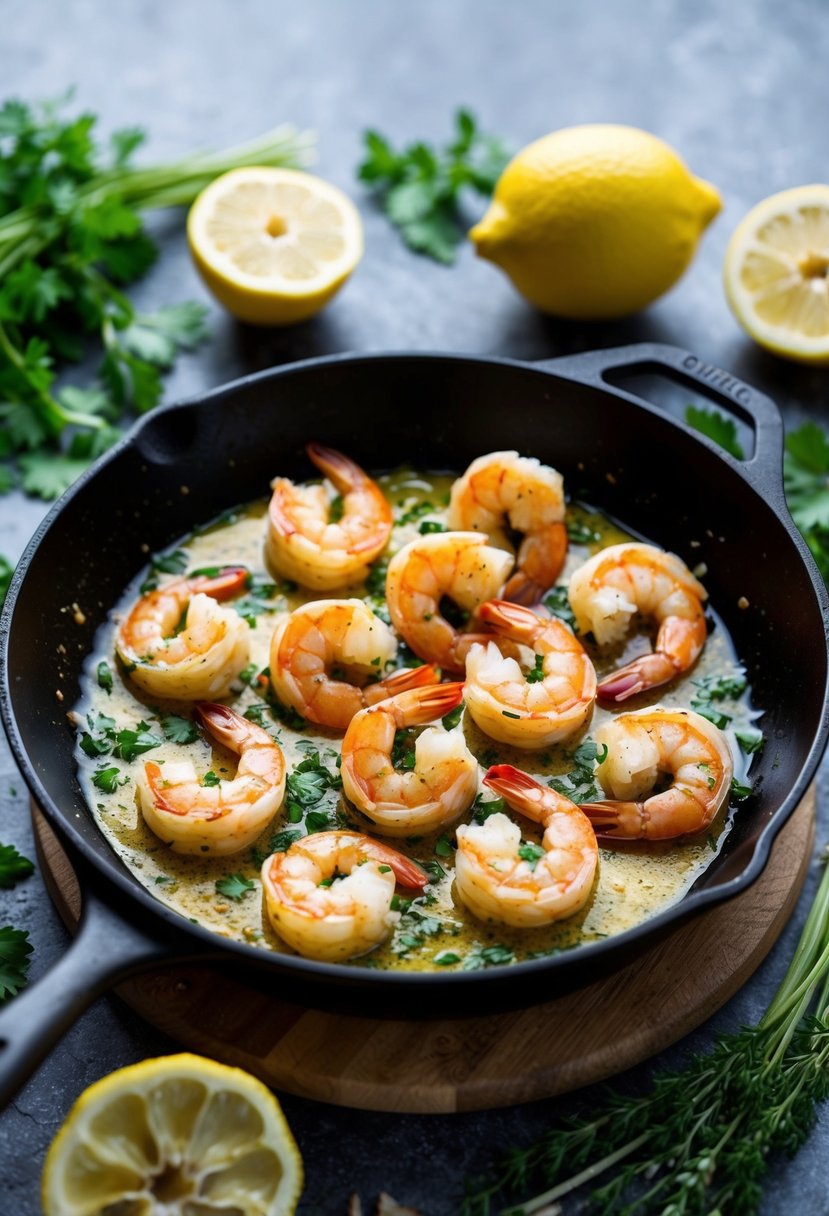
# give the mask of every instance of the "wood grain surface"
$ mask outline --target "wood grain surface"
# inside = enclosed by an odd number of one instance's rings
[[[423,1023],[346,1016],[305,1010],[203,968],[184,966],[155,971],[122,984],[116,991],[141,1016],[188,1049],[246,1068],[274,1088],[327,1103],[373,1110],[444,1113],[506,1106],[563,1093],[611,1076],[660,1051],[697,1027],[737,991],[765,957],[791,914],[807,871],[814,835],[815,793],[812,787],[778,838],[765,872],[745,893],[694,918],[614,975],[553,1001],[510,1013]],[[64,921],[73,931],[80,915],[81,893],[70,862],[41,812],[32,808],[38,852],[49,890]]]

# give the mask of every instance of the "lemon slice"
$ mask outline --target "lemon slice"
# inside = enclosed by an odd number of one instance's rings
[[[76,1102],[48,1151],[42,1181],[42,1202],[45,1216],[214,1216],[285,1216],[295,1211],[302,1184],[301,1158],[277,1100],[263,1084],[243,1071],[198,1056],[183,1054],[145,1061],[117,1071],[88,1087]]]
[[[283,168],[251,167],[229,171],[212,182],[196,199],[188,215],[187,234],[193,259],[210,292],[238,319],[262,325],[289,325],[313,316],[331,299],[355,268],[363,253],[363,229],[357,209],[341,191],[311,174]]]
[[[829,185],[815,184],[783,191],[767,198],[752,209],[740,223],[729,242],[724,263],[724,284],[730,306],[738,320],[752,338],[771,351],[794,360],[809,363],[829,363]]]

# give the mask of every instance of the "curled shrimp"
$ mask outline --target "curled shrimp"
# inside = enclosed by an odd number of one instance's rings
[[[505,598],[530,605],[537,602],[558,576],[564,564],[568,545],[562,475],[535,458],[519,456],[516,451],[501,451],[478,457],[452,486],[448,520],[450,528],[467,531],[479,531],[487,535],[492,545],[514,552],[509,533],[523,534],[517,552],[517,569],[503,590]]]
[[[483,782],[505,799],[512,808],[544,827],[542,845],[522,844],[520,827],[501,811],[488,816],[484,823],[458,826],[455,883],[460,899],[477,918],[521,928],[540,927],[575,914],[590,899],[598,864],[598,849],[595,835],[587,816],[570,800],[511,765],[501,764],[489,769]]]
[[[510,555],[488,544],[485,536],[475,532],[445,532],[425,535],[407,544],[396,553],[389,564],[386,579],[386,598],[393,625],[418,657],[448,671],[462,672],[469,647],[482,636],[461,632],[443,615],[445,599],[450,599],[469,617],[485,602],[498,594],[513,565]]]
[[[491,737],[517,747],[538,749],[570,736],[582,727],[592,712],[596,691],[596,676],[593,664],[569,628],[561,620],[540,617],[528,607],[504,601],[491,601],[481,606],[478,617],[493,629],[496,635],[531,648],[535,655],[535,667],[525,674],[515,657],[504,656],[495,642],[472,645],[467,658],[465,697],[468,711],[478,726]]]
[[[432,722],[459,705],[463,694],[463,683],[449,683],[407,691],[361,711],[352,721],[343,740],[341,773],[344,791],[352,803],[378,826],[384,835],[399,836],[435,830],[456,819],[475,799],[478,781],[478,764],[467,748],[461,731],[435,726],[423,731],[416,740],[414,769],[396,772],[391,756],[397,730]]]
[[[366,680],[377,675],[396,654],[396,641],[390,628],[360,599],[311,601],[297,609],[279,623],[273,633],[270,650],[270,679],[277,696],[308,720],[342,732],[360,710],[408,688],[437,683],[439,675],[435,668],[426,666],[402,670],[373,684],[365,684]]]
[[[388,937],[401,915],[391,908],[397,882],[410,889],[422,889],[429,879],[416,864],[396,850],[357,832],[329,831],[306,836],[292,844],[286,852],[274,854],[265,860],[261,873],[268,917],[276,933],[301,955],[324,961],[344,961],[372,950]]]
[[[679,557],[647,543],[624,543],[603,549],[572,574],[569,586],[569,597],[580,631],[592,631],[600,647],[623,640],[632,617],[638,613],[656,620],[659,627],[654,651],[638,658],[603,679],[598,686],[599,700],[617,702],[670,681],[690,668],[702,652],[707,632],[702,603],[707,599],[706,591]]]
[[[333,485],[338,497],[333,499],[324,485],[297,485],[286,478],[277,478],[272,484],[265,554],[275,570],[305,587],[326,592],[363,579],[369,565],[385,547],[392,529],[392,511],[378,484],[353,461],[341,453],[317,443],[309,443],[306,448],[309,458]]]
[[[623,840],[664,840],[705,830],[728,797],[733,773],[732,757],[724,734],[707,719],[688,709],[667,709],[659,706],[621,714],[597,730],[594,738],[599,748],[607,747],[607,756],[597,769],[598,780],[609,799],[582,805],[601,842],[611,844]],[[650,794],[657,782],[666,775],[672,778],[670,788]]]
[[[116,651],[122,662],[129,668],[132,681],[143,691],[152,696],[176,700],[194,700],[224,696],[249,659],[249,627],[232,607],[221,607],[217,602],[240,594],[247,584],[248,573],[243,567],[221,568],[215,575],[176,579],[140,597],[121,624],[116,636]]]
[[[140,805],[145,821],[154,833],[178,853],[223,855],[235,853],[252,844],[267,826],[282,804],[285,787],[285,765],[281,748],[266,731],[223,704],[204,703],[194,707],[195,716],[212,739],[238,756],[239,760],[235,776],[206,785],[198,778],[191,760],[146,763],[139,784]]]

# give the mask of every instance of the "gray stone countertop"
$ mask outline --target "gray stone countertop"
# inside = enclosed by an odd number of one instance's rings
[[[211,305],[212,341],[181,359],[167,381],[166,400],[187,396],[258,368],[331,352],[402,349],[463,351],[533,359],[638,341],[673,342],[755,384],[776,399],[790,424],[809,416],[827,423],[826,374],[766,356],[745,337],[727,309],[721,286],[721,262],[729,234],[750,205],[774,191],[826,178],[829,30],[820,0],[742,3],[606,0],[578,5],[552,0],[385,3],[381,0],[308,0],[303,3],[140,0],[130,5],[92,0],[5,0],[0,38],[0,95],[53,96],[75,83],[79,105],[101,113],[104,130],[137,123],[151,132],[144,157],[158,159],[239,142],[285,119],[319,133],[318,172],[349,192],[362,211],[367,253],[353,280],[319,319],[286,331],[262,331],[239,326]],[[465,248],[451,270],[411,254],[354,179],[362,129],[375,125],[396,141],[445,139],[451,114],[459,103],[473,108],[485,129],[503,135],[517,148],[550,130],[579,122],[614,121],[651,129],[677,148],[695,172],[718,185],[726,204],[680,285],[644,313],[616,324],[576,325],[547,320],[525,305],[498,271]],[[285,1096],[283,1104],[309,1167],[303,1213],[343,1214],[352,1190],[370,1202],[381,1189],[433,1216],[455,1212],[464,1174],[485,1170],[496,1146],[528,1143],[551,1122],[593,1096],[588,1093],[489,1113],[436,1117],[349,1112]],[[81,1089],[117,1067],[175,1048],[114,998],[102,998],[82,1017],[0,1119],[0,1213],[36,1216],[39,1170],[47,1145]],[[722,1033],[758,1019],[782,977],[817,880],[814,863],[799,907],[775,949],[748,984],[713,1019],[677,1046],[620,1078],[625,1089],[641,1086],[653,1067],[675,1064]],[[823,1108],[811,1138],[794,1161],[775,1161],[761,1209],[766,1216],[785,1211],[814,1216],[829,1209],[829,1117]],[[66,949],[67,938],[38,875],[0,896],[0,921],[29,929],[34,946],[34,980]],[[186,254],[181,213],[153,220],[164,254],[134,293],[146,307],[192,298],[208,300]],[[0,839],[33,853],[26,792],[4,743],[0,747]],[[0,552],[16,560],[44,511],[44,505],[12,495],[0,500]],[[820,774],[818,845],[828,836],[826,766]]]

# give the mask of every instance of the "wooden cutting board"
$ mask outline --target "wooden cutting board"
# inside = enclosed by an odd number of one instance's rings
[[[508,1014],[424,1022],[372,1019],[309,1011],[197,966],[170,967],[122,983],[116,992],[146,1020],[186,1048],[247,1069],[275,1089],[337,1105],[386,1111],[446,1113],[506,1106],[563,1093],[613,1075],[662,1050],[702,1023],[738,990],[767,954],[792,912],[807,871],[813,843],[815,795],[812,787],[778,838],[764,874],[745,893],[694,918],[616,974],[554,1001]],[[40,861],[50,893],[65,923],[73,932],[79,919],[81,895],[71,864],[41,812],[32,808]]]

